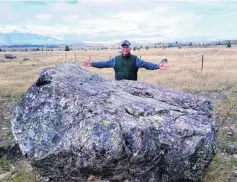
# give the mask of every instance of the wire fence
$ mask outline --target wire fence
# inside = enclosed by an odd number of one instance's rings
[[[18,52],[16,53],[20,56],[17,56],[21,61],[34,60],[34,61],[39,60],[46,57],[49,58],[55,58],[62,59],[65,61],[75,61],[75,62],[87,60],[92,61],[98,60],[99,61],[105,61],[110,59],[122,53],[118,52],[117,53],[117,54],[109,52],[107,53],[109,54],[104,53],[101,56],[100,52],[72,51],[28,51],[26,52]],[[201,61],[200,68],[202,72],[204,69],[204,56],[202,53],[200,60]],[[145,54],[143,55],[136,55],[141,59],[145,59],[149,56]],[[149,55],[150,58],[152,56],[157,57],[156,53],[151,54],[153,55]],[[0,56],[3,55],[1,52]],[[17,52],[13,53],[14,54]],[[90,54],[93,53],[95,54]],[[187,54],[186,57],[188,56]]]

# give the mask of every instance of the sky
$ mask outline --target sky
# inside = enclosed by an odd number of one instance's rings
[[[183,40],[205,41],[210,40],[237,39],[237,1],[204,1],[186,0],[182,1],[140,0],[64,0],[45,0],[39,1],[31,0],[27,1],[13,0],[4,1],[0,0],[0,33],[15,32],[13,31],[32,33],[50,36],[61,40],[66,38],[69,39],[77,39],[87,43],[116,42],[120,42],[125,39],[135,42],[169,42]]]

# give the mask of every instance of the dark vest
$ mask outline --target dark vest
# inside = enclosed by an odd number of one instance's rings
[[[114,66],[115,74],[115,79],[118,80],[124,80],[122,79],[131,80],[137,80],[137,75],[138,69],[136,65],[136,56],[130,54],[126,56],[120,55],[115,57],[115,68]]]

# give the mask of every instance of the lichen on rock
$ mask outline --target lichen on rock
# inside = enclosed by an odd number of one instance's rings
[[[190,181],[195,182],[200,180],[215,153],[215,132],[212,125],[212,103],[205,97],[179,91],[174,91],[161,86],[127,80],[119,81],[105,79],[82,68],[77,63],[60,63],[54,67],[43,69],[37,82],[28,89],[21,102],[15,107],[11,122],[13,135],[17,141],[22,152],[30,161],[38,180],[43,181],[85,181],[91,176],[107,181],[123,181],[127,180],[141,182],[147,181],[152,182]]]

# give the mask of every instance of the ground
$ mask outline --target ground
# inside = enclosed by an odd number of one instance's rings
[[[11,126],[10,122],[12,110],[19,99],[8,97],[1,96],[0,99],[0,133],[0,181],[6,181],[21,182],[19,181],[33,182],[34,178],[32,171],[29,164],[24,158],[21,154],[18,146],[15,141],[11,131]]]
[[[233,47],[229,49],[224,47],[213,47],[211,48],[185,48],[179,49],[175,48],[163,49],[156,49],[133,51],[133,53],[150,62],[157,63],[164,57],[168,58],[169,64],[169,69],[165,71],[153,71],[142,69],[139,72],[139,81],[165,86],[172,89],[181,90],[207,96],[212,100],[214,107],[215,126],[218,131],[217,146],[217,153],[203,178],[203,182],[237,182],[237,84],[237,64],[236,53],[237,47]],[[94,61],[101,60],[108,60],[110,57],[118,54],[118,50],[104,50],[102,51],[93,51],[59,52],[55,51],[46,53],[47,52],[14,52],[13,54],[17,56],[17,60],[7,60],[3,57],[4,53],[0,53],[0,150],[0,181],[12,181],[16,182],[25,181],[34,182],[34,176],[28,163],[21,154],[12,135],[10,121],[12,109],[26,91],[29,86],[35,82],[43,68],[52,66],[60,62],[67,61],[76,62],[81,64],[83,60],[90,59]],[[99,74],[107,78],[114,78],[113,69],[104,69],[88,68],[89,71]],[[204,56],[204,66],[201,71],[201,59],[203,54]]]

